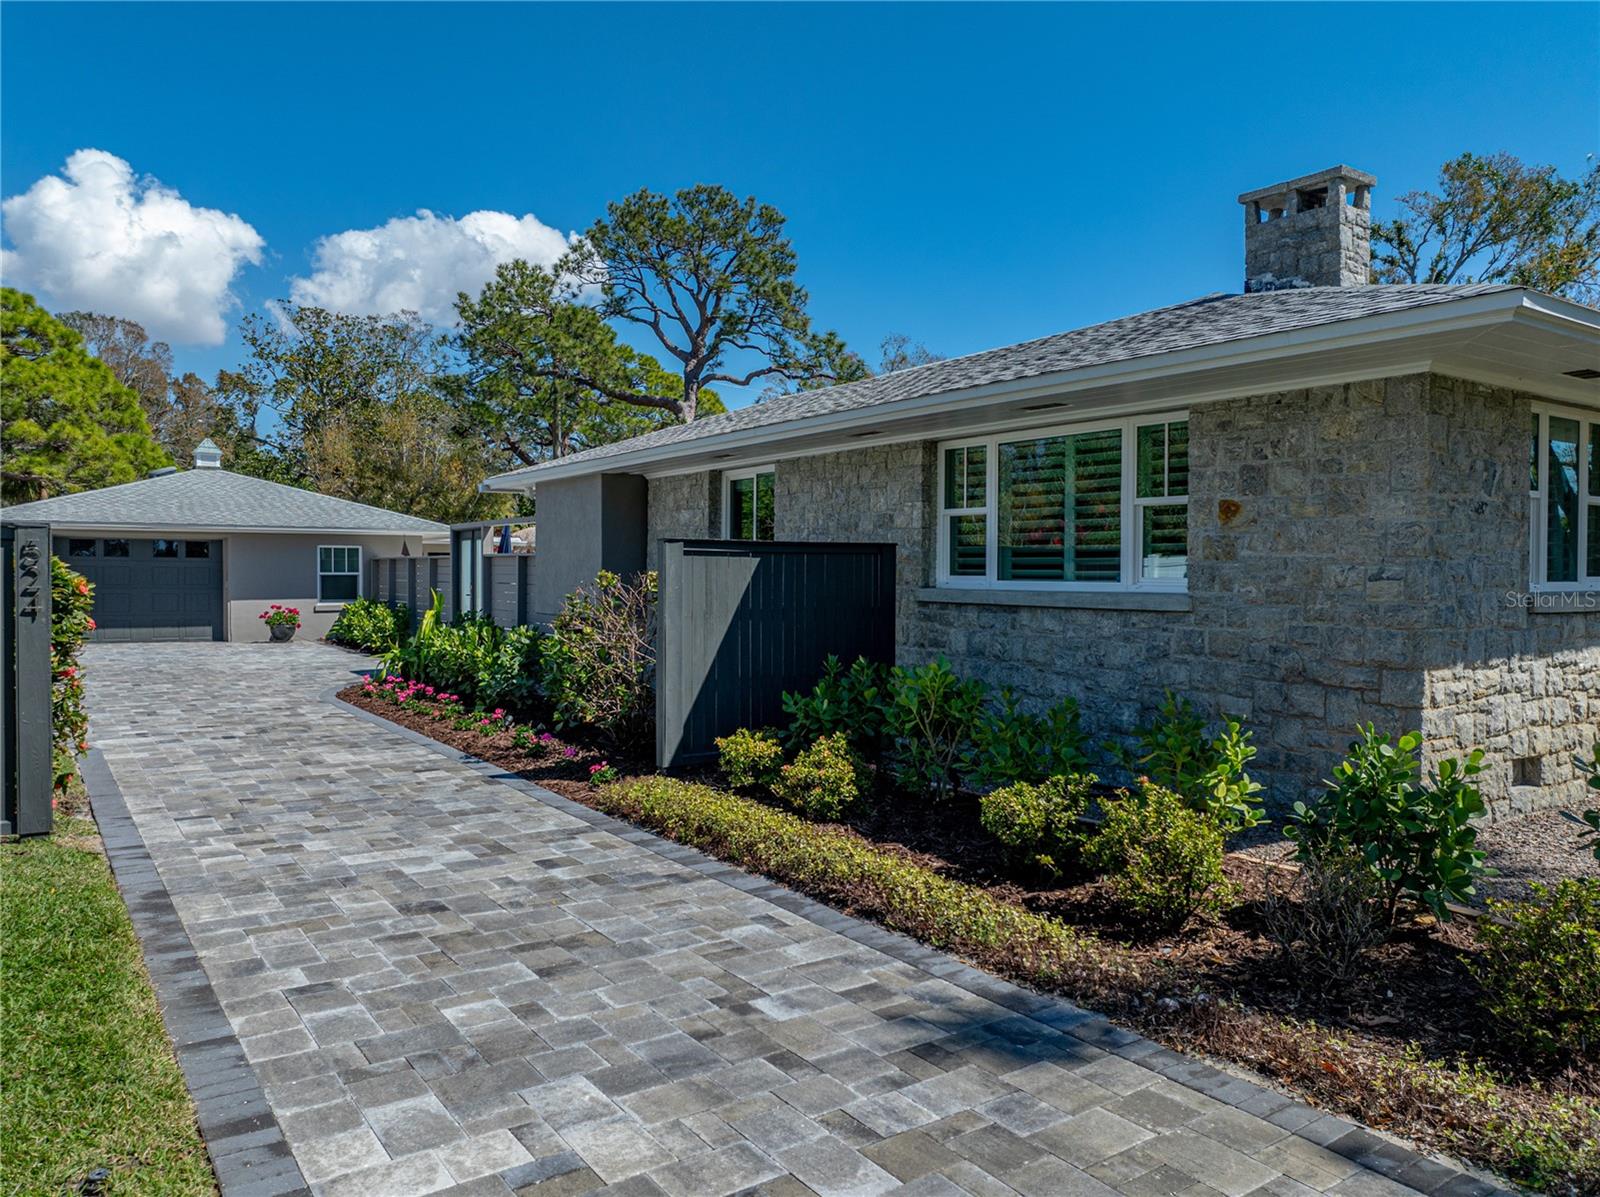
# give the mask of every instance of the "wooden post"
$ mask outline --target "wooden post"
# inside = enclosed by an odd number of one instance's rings
[[[22,524],[4,526],[4,604],[1,654],[3,658],[4,788],[0,834],[36,835],[49,833],[52,827],[52,722],[50,537],[48,525]]]

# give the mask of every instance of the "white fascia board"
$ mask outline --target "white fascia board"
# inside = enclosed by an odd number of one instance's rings
[[[27,522],[47,523],[52,532],[82,532],[113,533],[138,538],[161,538],[167,534],[202,535],[218,537],[241,535],[364,536],[448,540],[449,529],[404,531],[391,529],[212,526],[197,526],[177,524],[126,524],[80,521],[31,521]]]
[[[849,432],[871,424],[977,406],[987,402],[1061,396],[1098,386],[1125,385],[1200,372],[1274,363],[1356,347],[1395,345],[1411,338],[1477,331],[1515,319],[1526,308],[1532,318],[1557,322],[1574,335],[1600,342],[1600,311],[1538,294],[1539,304],[1529,304],[1530,291],[1510,290],[1418,307],[1042,375],[967,388],[628,451],[570,464],[548,463],[496,475],[479,484],[482,491],[523,492],[540,482],[596,473],[647,473],[668,470],[671,459],[710,452],[740,453],[760,447],[766,456],[782,456],[781,442],[790,439]],[[1394,364],[1368,368],[1349,378],[1307,369],[1269,382],[1253,381],[1247,388],[1196,394],[1199,400],[1308,385],[1304,378],[1331,384],[1427,368],[1431,358],[1406,358],[1399,353]],[[852,447],[848,438],[818,452]]]

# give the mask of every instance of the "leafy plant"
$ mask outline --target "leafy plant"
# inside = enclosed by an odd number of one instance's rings
[[[773,788],[775,795],[810,818],[820,821],[835,821],[856,802],[860,794],[859,767],[843,734],[837,733],[818,739],[812,746],[801,751],[792,763],[782,766]]]
[[[1396,743],[1367,724],[1336,769],[1324,792],[1312,805],[1296,802],[1286,830],[1302,863],[1320,856],[1359,855],[1380,880],[1387,921],[1392,924],[1400,898],[1409,895],[1445,922],[1451,917],[1447,903],[1467,901],[1474,892],[1474,881],[1487,873],[1471,820],[1486,809],[1480,793],[1469,779],[1482,771],[1482,752],[1475,750],[1464,760],[1444,759],[1425,785],[1417,752],[1422,737],[1414,731],[1403,734]]]
[[[1489,902],[1492,918],[1481,921],[1477,934],[1483,949],[1468,965],[1484,991],[1484,1005],[1495,1018],[1497,1033],[1540,1055],[1600,1059],[1600,879],[1564,880],[1553,889],[1534,882],[1530,902]]]
[[[1250,778],[1244,767],[1257,755],[1239,717],[1224,715],[1222,728],[1214,735],[1208,734],[1206,721],[1187,700],[1168,690],[1156,721],[1135,731],[1137,750],[1113,747],[1125,768],[1179,794],[1191,806],[1215,819],[1225,835],[1254,826],[1261,821],[1260,785]]]
[[[77,755],[88,750],[88,719],[84,704],[83,668],[80,661],[80,653],[89,633],[96,626],[91,614],[93,603],[93,586],[52,554],[50,561],[51,585],[51,692],[52,774],[54,787],[61,791],[77,773]]]
[[[1266,931],[1298,974],[1313,983],[1341,989],[1355,981],[1364,969],[1367,953],[1387,938],[1378,880],[1360,856],[1348,854],[1312,855],[1284,881],[1275,882],[1269,871],[1263,914]]]
[[[1005,847],[1014,860],[1025,867],[1055,876],[1068,856],[1080,849],[1085,837],[1079,822],[1089,805],[1096,778],[1091,773],[1053,776],[1037,784],[1023,781],[987,793],[980,800],[980,818],[984,829]]]
[[[859,656],[846,671],[837,656],[829,655],[825,660],[822,675],[810,693],[785,692],[782,696],[783,709],[791,721],[784,740],[793,751],[815,742],[818,738],[836,733],[845,733],[854,751],[866,758],[875,758],[881,750],[885,730],[888,669],[881,664]]]
[[[469,703],[522,708],[538,694],[541,632],[532,626],[502,629],[484,614],[466,613],[450,624],[443,620],[443,598],[434,590],[432,603],[423,615],[416,633],[383,655],[382,670],[385,674],[404,677],[439,690],[454,692]]]
[[[985,689],[980,682],[960,679],[942,658],[916,669],[895,668],[891,675],[887,730],[893,742],[894,771],[901,784],[916,793],[927,793],[936,801],[949,798],[955,792],[960,766],[972,752],[973,736],[983,711]]]
[[[1099,834],[1090,842],[1089,857],[1109,873],[1111,891],[1131,912],[1165,930],[1180,927],[1197,913],[1220,911],[1232,892],[1222,872],[1223,834],[1214,818],[1195,810],[1171,790],[1147,780],[1132,795],[1125,791],[1101,804],[1106,818]]]
[[[297,630],[301,625],[300,612],[298,608],[285,606],[277,603],[273,603],[258,615],[258,619],[262,621],[269,627],[289,627]]]
[[[377,654],[387,653],[400,643],[409,625],[409,609],[403,604],[393,607],[378,600],[362,597],[346,603],[325,637],[331,642]]]
[[[1580,834],[1580,850],[1589,850],[1600,862],[1600,808],[1590,808],[1583,811],[1579,817],[1587,825],[1588,830]],[[1600,792],[1600,740],[1596,740],[1590,758],[1586,760],[1581,756],[1575,758],[1576,765],[1586,778],[1586,786]]]
[[[716,738],[715,744],[719,751],[719,762],[729,784],[737,788],[769,787],[776,782],[783,764],[783,749],[774,732],[769,729],[739,729],[726,737]]]
[[[965,763],[967,773],[980,788],[1006,786],[1016,782],[1039,783],[1049,778],[1085,772],[1089,763],[1078,704],[1070,697],[1063,698],[1040,715],[1021,710],[1011,689],[1002,687],[995,703],[985,709],[973,729],[972,746]]]
[[[651,571],[628,581],[602,570],[591,587],[583,587],[569,595],[540,648],[542,683],[558,727],[592,726],[619,744],[635,748],[648,739],[653,723],[654,633],[658,577]]]

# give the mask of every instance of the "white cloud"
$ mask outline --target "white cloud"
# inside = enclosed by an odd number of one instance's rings
[[[252,226],[237,215],[195,206],[150,176],[136,177],[129,162],[103,150],[84,148],[70,155],[60,176],[48,175],[0,205],[11,247],[0,252],[0,270],[9,284],[35,292],[55,310],[92,310],[136,320],[155,338],[190,344],[220,344],[227,332],[223,316],[236,302],[230,286],[245,263],[260,264],[264,241]]]
[[[550,266],[566,251],[572,239],[528,214],[518,217],[499,211],[475,211],[458,219],[422,210],[412,217],[395,218],[378,228],[348,230],[319,239],[314,250],[312,276],[292,279],[290,295],[294,303],[358,315],[387,315],[407,309],[438,325],[455,323],[454,303],[458,292],[476,293],[493,275],[497,265],[519,258],[537,265]]]

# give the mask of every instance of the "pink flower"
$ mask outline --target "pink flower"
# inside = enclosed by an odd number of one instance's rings
[[[571,746],[566,746],[563,751],[564,758],[571,759],[576,758],[578,754],[577,749]]]

